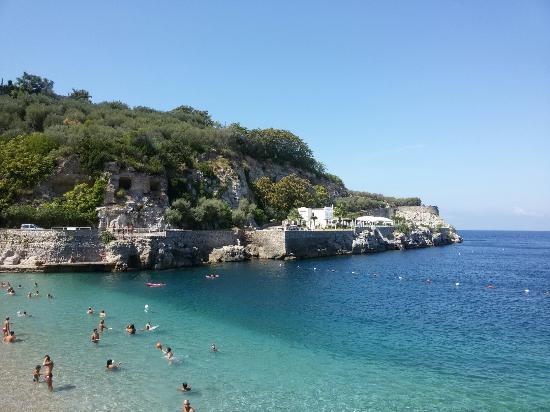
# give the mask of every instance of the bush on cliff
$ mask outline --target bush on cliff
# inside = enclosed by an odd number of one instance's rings
[[[230,228],[232,224],[231,213],[231,209],[225,201],[218,199],[211,199],[201,198],[195,208],[193,208],[193,215],[195,222],[195,228],[200,229],[223,229]]]
[[[241,228],[245,227],[250,226],[262,225],[266,221],[266,217],[264,212],[254,203],[252,203],[246,199],[241,199],[237,209],[233,210],[232,215],[232,221],[234,226]]]
[[[192,207],[190,202],[186,199],[180,198],[173,202],[171,206],[166,210],[165,215],[166,220],[174,227],[185,229],[224,229],[232,227],[232,214],[231,209],[225,201],[218,199],[214,199],[200,198],[196,206]]]
[[[57,146],[54,142],[44,134],[37,133],[27,136],[19,136],[3,142],[0,139],[0,211],[5,208],[10,204],[19,196],[32,193],[32,188],[40,181],[50,174],[54,166],[54,160],[50,153]]]

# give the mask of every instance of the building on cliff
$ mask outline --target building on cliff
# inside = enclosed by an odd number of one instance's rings
[[[333,206],[328,207],[318,208],[308,208],[304,207],[298,208],[298,212],[308,228],[313,229],[322,228],[320,229],[325,229],[333,224],[334,217],[334,213]]]

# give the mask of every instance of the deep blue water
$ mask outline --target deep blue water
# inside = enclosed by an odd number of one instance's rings
[[[37,279],[41,293],[54,292],[55,300],[0,296],[0,312],[16,318],[14,328],[24,342],[0,346],[0,356],[13,377],[0,376],[0,383],[12,391],[8,405],[25,410],[177,410],[186,396],[199,411],[297,411],[438,410],[498,411],[550,410],[550,292],[550,245],[550,232],[513,232],[463,231],[464,244],[444,247],[356,256],[281,262],[267,261],[223,265],[162,272],[106,274],[0,275],[0,279],[22,284],[26,292]],[[56,361],[55,387],[63,389],[50,393],[29,383],[30,371],[46,352]],[[114,329],[104,333],[97,347],[87,341],[99,318],[84,313],[89,305],[108,312],[106,323]],[[148,321],[160,325],[158,331],[129,337],[123,333],[124,325],[134,322],[139,329]],[[170,365],[153,346],[157,340],[172,347],[182,363]],[[106,373],[102,367],[108,357],[124,363],[118,373]],[[166,281],[167,287],[154,289],[143,286],[145,281]],[[186,395],[175,390],[185,380],[195,389]],[[14,312],[24,309],[35,316],[19,320]],[[207,351],[213,341],[221,347],[218,354]],[[212,271],[221,275],[216,281],[203,278]],[[144,303],[152,309],[144,314]],[[28,396],[36,402],[28,405]]]

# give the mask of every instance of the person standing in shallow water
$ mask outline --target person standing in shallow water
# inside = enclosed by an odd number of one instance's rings
[[[52,372],[53,370],[53,363],[51,359],[50,360],[50,355],[46,355],[45,357],[44,355],[44,359],[42,362],[42,367],[43,365],[46,369],[46,371],[44,372],[46,375]]]
[[[91,342],[94,343],[98,343],[100,339],[99,334],[97,329],[94,329],[92,334],[91,337]]]
[[[39,383],[39,379],[41,374],[40,372],[41,366],[37,364],[33,372],[33,382],[35,383]]]
[[[47,383],[48,389],[50,392],[53,391],[53,375],[50,371],[49,373],[45,375],[45,382]]]
[[[3,335],[3,337],[5,337],[9,335],[10,330],[10,326],[9,317],[6,317],[3,323],[2,329]]]

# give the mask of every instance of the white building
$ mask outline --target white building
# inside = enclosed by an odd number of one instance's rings
[[[297,209],[303,221],[305,221],[307,227],[311,229],[319,228],[324,229],[328,227],[333,223],[334,215],[333,210],[333,206],[328,207],[318,208],[310,208],[302,207]]]
[[[361,216],[356,219],[356,227],[382,226],[392,226],[393,224],[393,220],[388,218],[383,217],[369,216]]]

